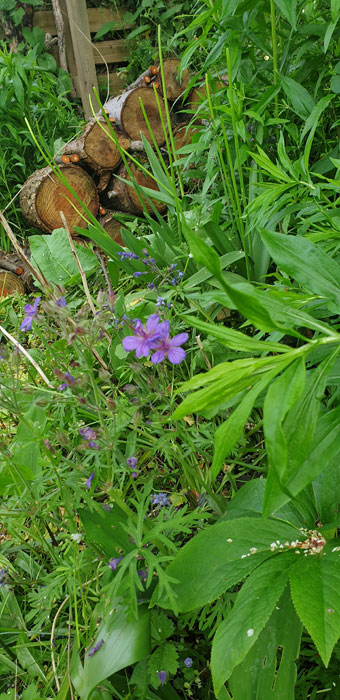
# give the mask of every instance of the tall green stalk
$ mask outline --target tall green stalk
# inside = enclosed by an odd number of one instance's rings
[[[275,4],[274,0],[270,0],[271,18],[271,26],[272,44],[273,66],[273,83],[275,87],[277,85],[278,77],[278,68],[277,45],[276,22]],[[275,118],[278,118],[279,116],[278,95],[276,94],[274,99],[275,109]]]

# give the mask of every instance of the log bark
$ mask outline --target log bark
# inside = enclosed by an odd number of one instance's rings
[[[0,250],[0,269],[8,271],[19,277],[25,288],[30,291],[34,289],[34,281],[30,271],[24,261],[22,261],[16,253],[8,253]]]
[[[119,177],[123,178],[129,181],[130,177],[126,170],[125,166],[121,166],[117,173],[118,177],[114,176],[106,193],[108,199],[111,207],[113,206],[115,209],[130,213],[140,213],[144,212],[143,203],[148,212],[153,210],[144,196],[138,193],[134,187],[119,179]],[[159,190],[158,186],[150,176],[145,176],[141,170],[135,166],[130,166],[132,180],[142,187],[146,187],[155,190]],[[167,205],[157,200],[151,199],[152,203],[160,213],[166,211]]]
[[[141,132],[150,142],[151,139],[149,131],[143,115],[139,100],[141,99],[154,137],[158,145],[163,144],[165,140],[164,134],[156,98],[153,91],[144,87],[138,87],[127,91],[105,103],[104,108],[109,112],[109,117],[114,119],[120,126],[121,130],[127,134],[131,140],[141,140]],[[159,96],[160,107],[163,121],[166,124],[166,116],[164,102],[161,96]]]
[[[25,294],[25,286],[23,282],[19,276],[12,272],[0,268],[0,299],[8,296],[12,294],[18,293],[22,295]]]
[[[189,84],[190,76],[188,69],[184,70],[180,79],[178,71],[180,64],[180,60],[176,58],[168,58],[163,61],[164,78],[166,90],[166,96],[168,100],[172,102],[178,99],[185,90]],[[161,77],[158,78],[160,93],[163,94]]]
[[[63,155],[78,155],[81,164],[87,166],[97,173],[101,174],[104,170],[113,170],[117,168],[121,161],[121,157],[118,147],[110,137],[110,128],[103,118],[98,120],[103,124],[100,126],[95,119],[91,119],[85,127],[84,133],[77,139],[66,144],[63,149]],[[112,125],[112,129],[121,147],[127,150],[130,145],[130,139],[120,132]]]
[[[58,212],[63,211],[71,231],[78,225],[84,226],[84,221],[81,215],[72,206],[71,201],[81,212],[81,206],[75,198],[49,166],[33,173],[24,185],[20,193],[20,204],[23,214],[31,224],[49,233],[63,225]],[[96,186],[90,175],[79,166],[71,164],[60,166],[60,170],[76,193],[92,214],[96,215],[98,210],[98,194]]]

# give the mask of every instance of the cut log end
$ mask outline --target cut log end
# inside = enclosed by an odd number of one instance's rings
[[[17,293],[21,295],[25,295],[25,286],[22,280],[16,274],[0,268],[0,298],[4,298],[12,294],[16,294]]]
[[[166,91],[166,96],[169,101],[174,101],[179,98],[181,94],[185,91],[189,83],[190,77],[188,69],[185,69],[179,78],[179,73],[180,59],[175,58],[164,59],[163,66],[164,76]],[[161,91],[163,87],[160,85]]]
[[[20,194],[20,203],[24,216],[35,226],[49,232],[63,225],[59,215],[62,210],[72,233],[75,226],[84,225],[84,221],[82,217],[83,211],[81,206],[75,197],[61,181],[51,168],[47,167],[34,173],[26,182]],[[70,164],[61,166],[62,173],[66,178],[70,186],[93,215],[97,215],[98,207],[98,194],[96,186],[90,175],[78,166]]]
[[[142,134],[151,142],[151,138],[147,123],[144,118],[143,112],[140,101],[142,101],[149,126],[158,145],[164,143],[165,137],[162,125],[162,121],[166,124],[166,115],[164,103],[162,97],[158,97],[158,103],[153,90],[143,87],[138,87],[128,91],[117,97],[110,100],[106,105],[110,113],[120,124],[123,131],[128,135],[131,140],[140,140]]]

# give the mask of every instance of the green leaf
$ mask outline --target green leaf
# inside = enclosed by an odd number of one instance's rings
[[[302,237],[276,233],[260,228],[261,235],[274,261],[278,267],[296,280],[307,290],[333,302],[339,313],[340,307],[340,266],[318,245]]]
[[[109,512],[103,509],[97,511],[86,509],[79,510],[79,515],[84,526],[87,540],[94,543],[104,551],[107,556],[111,558],[115,557],[118,548],[125,553],[130,551],[135,547],[130,541],[124,525],[126,526],[127,517],[115,502]]]
[[[224,460],[240,438],[243,432],[244,426],[252,410],[257,398],[276,374],[281,370],[278,367],[269,372],[250,389],[237,407],[233,411],[230,417],[219,426],[215,433],[215,448],[213,462],[211,469],[211,477],[214,482],[223,465]],[[249,382],[252,381],[250,377]]]
[[[93,39],[93,41],[97,41],[97,40],[102,38],[106,33],[110,32],[116,28],[117,26],[117,22],[115,21],[108,21],[99,28]]]
[[[31,252],[32,264],[42,271],[48,282],[53,282],[62,285],[73,283],[80,281],[80,273],[71,250],[66,232],[63,228],[54,230],[51,235],[34,235],[29,238],[29,243]],[[75,243],[75,247],[81,264],[85,272],[92,272],[98,265],[98,261],[93,251]]]
[[[229,685],[234,700],[294,700],[297,672],[296,661],[299,653],[302,625],[295,611],[291,598],[289,587],[287,586],[265,627],[242,663],[236,666],[229,681]]]
[[[291,78],[286,77],[282,77],[282,86],[293,109],[302,119],[308,118],[315,105],[314,101],[310,95],[304,87]]]
[[[296,29],[296,0],[275,0],[275,3],[283,15],[288,21],[294,30]]]
[[[216,275],[217,279],[221,277],[221,270],[219,258],[216,252],[196,235],[192,233],[188,226],[185,224],[183,228],[185,236],[189,243],[190,249],[195,261],[205,266],[210,271],[212,275]]]
[[[236,518],[229,521],[221,522],[209,527],[189,541],[179,552],[166,570],[166,574],[177,581],[172,585],[174,593],[177,597],[176,602],[179,611],[187,612],[213,601],[226,590],[243,579],[262,562],[272,555],[271,544],[277,540],[284,542],[299,539],[300,534],[298,529],[282,522],[249,518]],[[153,602],[164,607],[168,606],[168,601],[163,598],[159,601],[159,597],[156,589]],[[251,546],[257,550],[250,554]]]
[[[212,645],[211,668],[215,693],[218,694],[225,682],[231,675],[235,667],[242,662],[262,631],[268,620],[274,607],[281,596],[287,584],[291,567],[296,563],[295,552],[290,551],[273,556],[255,569],[242,587],[234,606],[223,622],[218,627]]]
[[[230,328],[224,326],[211,323],[207,323],[195,317],[186,315],[184,318],[186,322],[203,332],[219,340],[221,344],[231,349],[243,352],[259,353],[268,352],[279,352],[283,353],[292,350],[289,346],[283,344],[266,341],[259,341],[245,334]]]
[[[331,16],[332,22],[336,22],[339,16],[340,10],[340,0],[331,0]]]
[[[156,650],[151,655],[148,661],[148,669],[153,687],[158,688],[161,683],[157,674],[161,669],[167,673],[176,674],[178,667],[178,654],[173,643],[167,642],[156,648]]]
[[[87,700],[92,690],[101,682],[118,671],[139,661],[150,654],[150,613],[141,606],[138,607],[139,613],[138,619],[128,619],[125,609],[112,603],[112,614],[108,614],[100,628],[91,648],[101,640],[104,642],[93,656],[85,655],[83,667],[77,654],[73,657],[71,665],[71,679],[82,700]]]
[[[290,573],[291,592],[295,608],[301,620],[311,636],[324,663],[327,667],[334,646],[340,635],[340,622],[339,551],[333,552],[329,551],[311,556],[300,556],[295,566]]]
[[[264,507],[264,515],[273,513],[284,504],[301,492],[306,486],[316,479],[321,472],[329,466],[333,466],[334,460],[338,459],[340,452],[340,436],[339,432],[340,410],[339,406],[331,411],[329,411],[320,418],[316,427],[314,440],[309,452],[305,460],[293,474],[287,474],[280,484],[275,470],[271,469],[269,471],[266,483],[266,503]]]
[[[300,397],[304,389],[305,383],[305,365],[302,357],[292,363],[282,374],[278,379],[272,383],[267,392],[264,404],[264,430],[269,466],[277,471],[278,475],[285,472],[287,463],[288,453],[287,441],[282,426],[284,420],[288,412]]]
[[[333,22],[329,23],[324,38],[324,53],[326,53],[328,49],[332,36],[337,24],[338,18]]]

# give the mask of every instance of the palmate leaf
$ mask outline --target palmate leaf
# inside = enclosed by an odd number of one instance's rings
[[[229,685],[234,700],[294,700],[297,671],[296,662],[299,652],[301,637],[302,625],[295,611],[291,598],[289,587],[288,585],[274,609],[265,627],[242,663],[236,666],[229,681]],[[280,654],[280,661],[277,659]]]
[[[320,246],[300,236],[290,236],[285,234],[275,233],[261,228],[260,233],[274,261],[278,267],[299,282],[303,288],[328,300],[332,301],[337,311],[340,311],[340,266],[330,256],[326,254]]]
[[[211,666],[214,688],[216,696],[225,682],[231,675],[235,667],[242,662],[265,626],[271,614],[273,609],[287,585],[290,570],[296,563],[295,551],[286,551],[263,562],[249,577],[239,592],[234,607],[217,629],[212,645]]]
[[[167,575],[176,580],[173,586],[178,611],[189,611],[213,601],[227,589],[242,580],[254,569],[265,560],[272,555],[271,544],[276,541],[284,542],[299,539],[301,534],[294,526],[275,520],[264,521],[260,519],[245,517],[217,523],[194,537],[182,548],[166,570]],[[169,602],[165,597],[160,597],[156,588],[152,603],[158,604],[162,607],[169,607]],[[251,554],[251,547],[256,549]]]
[[[298,614],[313,640],[324,663],[327,667],[334,646],[340,636],[340,588],[339,584],[340,566],[340,551],[331,552],[332,544],[326,547],[328,551],[312,556],[301,556],[290,573],[290,582],[293,601]],[[334,546],[340,544],[335,542]]]

